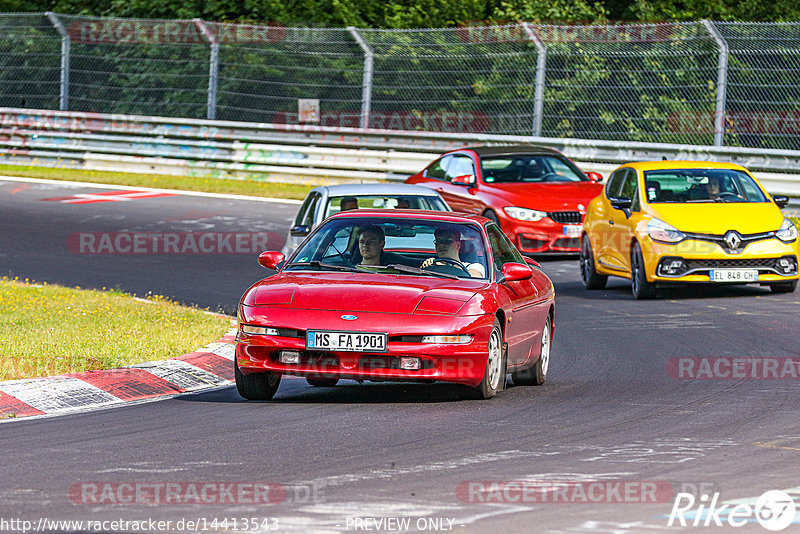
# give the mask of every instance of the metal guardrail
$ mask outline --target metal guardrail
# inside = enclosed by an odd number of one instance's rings
[[[800,151],[603,141],[536,137],[319,127],[72,112],[0,108],[0,159],[1,163],[133,172],[217,177],[282,182],[328,183],[399,180],[418,171],[443,151],[465,146],[485,144],[534,143],[559,149],[587,170],[605,174],[622,163],[639,160],[679,159],[718,160],[740,163],[750,168],[771,192],[800,197]]]

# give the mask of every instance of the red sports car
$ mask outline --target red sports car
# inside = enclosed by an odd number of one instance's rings
[[[579,253],[583,219],[589,202],[603,191],[603,186],[598,183],[603,177],[597,173],[584,173],[568,158],[556,150],[529,145],[464,148],[447,152],[419,173],[408,178],[405,183],[427,186],[438,191],[454,211],[480,214],[497,222],[519,250],[526,254],[553,253]]]
[[[235,377],[239,393],[247,399],[272,399],[284,374],[304,376],[312,386],[333,386],[342,378],[377,381],[445,381],[464,385],[469,396],[488,399],[504,388],[508,372],[516,385],[542,385],[548,371],[554,324],[554,287],[534,261],[524,259],[494,222],[479,216],[428,211],[359,209],[333,215],[314,231],[287,260],[281,252],[263,252],[258,263],[278,272],[256,283],[245,292],[238,308],[239,329],[236,342]]]

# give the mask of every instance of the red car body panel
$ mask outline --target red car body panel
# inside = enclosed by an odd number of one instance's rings
[[[454,211],[478,214],[494,213],[501,228],[521,252],[528,254],[552,252],[576,253],[580,251],[580,238],[567,236],[564,232],[566,224],[581,225],[590,201],[602,193],[603,185],[593,181],[532,183],[487,183],[482,174],[480,162],[480,148],[455,150],[445,153],[423,170],[407,179],[406,183],[429,187],[439,192]],[[445,180],[426,177],[425,172],[440,159],[450,155],[465,155],[472,158],[476,173],[476,180],[472,187],[452,183]],[[535,222],[515,219],[506,214],[504,207],[522,207],[550,213],[561,212],[580,212],[580,219],[568,223],[558,222],[549,216]],[[530,153],[551,156],[575,164],[555,150],[535,147]]]
[[[496,317],[501,319],[507,349],[508,373],[534,365],[539,355],[542,328],[548,315],[553,319],[554,289],[548,277],[536,267],[531,267],[532,277],[525,280],[498,283],[493,273],[488,280],[461,278],[457,280],[427,276],[328,271],[281,271],[252,285],[241,298],[238,314],[240,324],[277,328],[280,335],[247,334],[241,331],[237,334],[236,354],[237,364],[243,374],[268,371],[291,375],[379,380],[439,380],[475,386],[481,382],[486,368],[489,336]],[[388,334],[387,351],[378,353],[328,352],[317,354],[306,349],[306,330],[376,332]],[[484,218],[446,212],[395,212],[394,217],[421,218],[457,222],[473,221],[482,228],[484,241],[489,244],[482,224],[490,222]],[[466,344],[421,343],[421,336],[471,334],[473,338]],[[401,370],[396,364],[401,356],[419,357],[424,362],[420,370]],[[294,350],[305,354],[300,364],[283,364],[277,358],[282,350]],[[335,214],[332,218],[371,216],[369,209]],[[358,318],[347,320],[342,315],[352,315]],[[375,216],[386,216],[385,212],[375,212]]]

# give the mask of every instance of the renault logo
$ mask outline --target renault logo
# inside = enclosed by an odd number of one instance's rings
[[[357,316],[351,315],[343,315],[340,317],[344,320],[350,321],[358,319],[357,318]]]
[[[735,231],[731,230],[726,233],[723,238],[728,247],[732,251],[737,251],[738,247],[742,244],[742,239],[739,233]]]

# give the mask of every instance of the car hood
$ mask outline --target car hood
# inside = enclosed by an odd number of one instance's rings
[[[247,305],[298,309],[410,314],[415,313],[425,313],[455,315],[474,295],[486,287],[487,281],[455,280],[433,277],[405,276],[369,273],[298,272],[294,271],[279,273],[256,284],[243,296],[243,303]]]
[[[752,234],[778,230],[782,223],[784,216],[778,207],[772,203],[703,203],[675,204],[658,204],[650,205],[650,210],[654,216],[684,232],[701,233],[721,235],[730,230],[735,230],[742,234]]]
[[[603,186],[596,182],[537,183],[494,183],[487,187],[487,192],[499,198],[509,206],[516,206],[535,209],[542,211],[580,211],[584,212],[590,201],[602,192]],[[583,209],[579,208],[579,204],[584,205]]]

